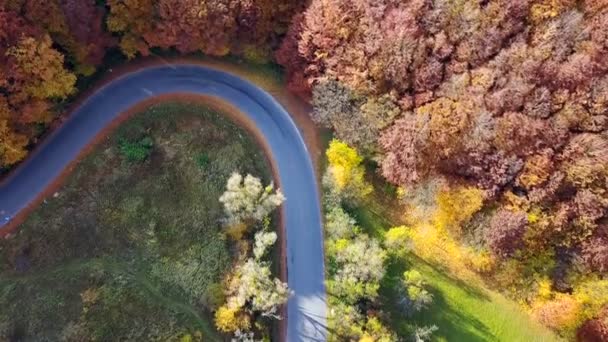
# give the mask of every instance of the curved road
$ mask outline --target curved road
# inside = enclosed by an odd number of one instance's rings
[[[262,134],[271,151],[277,170],[282,190],[287,198],[283,208],[283,219],[285,223],[288,283],[294,294],[287,304],[287,341],[324,341],[326,337],[326,298],[324,284],[323,242],[318,191],[313,166],[301,134],[289,115],[269,94],[252,84],[231,74],[196,65],[178,64],[144,68],[116,79],[99,89],[77,108],[61,127],[51,134],[38,150],[0,185],[0,213],[4,224],[28,205],[57,178],[67,165],[78,156],[79,152],[93,140],[96,135],[122,113],[145,100],[161,95],[184,93],[213,96],[230,103],[251,120]]]

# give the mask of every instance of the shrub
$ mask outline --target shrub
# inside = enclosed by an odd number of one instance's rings
[[[359,312],[355,306],[349,305],[339,301],[331,301],[329,310],[328,311],[328,331],[332,332],[328,337],[328,341],[333,342],[343,341],[358,338],[363,334],[362,323],[364,316]]]
[[[368,282],[377,282],[385,275],[384,262],[386,259],[386,252],[380,246],[378,242],[370,238],[364,234],[360,234],[353,240],[342,250],[337,253],[335,257],[337,262],[341,265],[336,277],[343,279],[351,279],[355,281]]]
[[[205,169],[209,166],[210,162],[210,157],[205,153],[200,153],[195,157],[195,161],[197,165],[199,168],[204,170]]]
[[[552,284],[551,280],[545,277],[538,281],[537,299],[538,298],[541,300],[549,300],[552,295]]]
[[[573,292],[573,296],[581,306],[581,311],[580,315],[581,321],[595,317],[600,313],[602,309],[608,305],[608,280],[600,279],[591,279],[582,282],[576,286]]]
[[[119,148],[120,152],[125,159],[130,162],[142,162],[148,158],[152,152],[154,144],[153,139],[149,137],[145,137],[140,140],[135,142],[131,142],[124,139],[119,142]]]
[[[365,331],[363,335],[360,340],[360,342],[365,340],[373,342],[391,342],[397,340],[396,335],[391,331],[376,317],[368,316],[367,322],[364,324]]]
[[[418,145],[422,143],[417,139],[418,133],[418,129],[416,123],[416,118],[414,114],[410,113],[399,119],[391,126],[382,132],[379,143],[385,153],[382,163],[382,175],[389,181],[398,185],[405,185],[420,181],[426,178],[429,169],[421,166],[423,162],[418,149]]]
[[[416,327],[416,328],[412,337],[413,341],[416,342],[423,342],[430,341],[434,332],[435,332],[440,329],[435,325],[431,325],[433,326]]]
[[[568,143],[561,157],[564,161],[562,167],[566,174],[569,181],[579,187],[587,187],[596,184],[601,183],[608,173],[608,139],[602,135],[596,134],[584,133],[576,136]]]
[[[0,96],[0,167],[4,168],[8,167],[21,160],[28,154],[26,148],[29,138],[14,131],[10,123],[10,117],[11,113],[10,108],[4,96]]]
[[[422,275],[416,270],[405,271],[403,275],[402,283],[404,295],[401,302],[407,314],[413,314],[414,312],[418,312],[427,307],[433,302],[433,295],[426,290],[426,283],[423,279]]]
[[[485,250],[481,251],[475,251],[471,249],[466,249],[464,257],[465,257],[465,263],[469,266],[475,271],[481,273],[488,273],[492,271],[496,265],[496,258],[492,254]]]
[[[377,298],[380,285],[378,282],[362,282],[351,279],[343,278],[334,278],[326,281],[327,292],[333,296],[335,296],[345,303],[350,304],[354,304],[361,300],[372,301]]]
[[[262,258],[266,253],[269,248],[274,245],[277,239],[277,234],[274,232],[269,232],[261,231],[256,233],[254,239],[254,250],[253,248],[254,257],[258,260],[262,259]]]
[[[220,331],[225,332],[233,332],[239,330],[249,330],[251,325],[249,316],[241,311],[239,308],[231,308],[225,305],[219,308],[215,313],[215,322],[216,326]]]
[[[330,301],[330,309],[328,313],[328,329],[331,333],[328,337],[328,341],[332,342],[351,341],[358,341],[387,342],[398,341],[397,336],[392,332],[376,317],[370,314],[366,316],[360,313],[357,307],[338,301]]]
[[[570,296],[564,295],[558,295],[555,299],[539,303],[532,307],[532,313],[533,317],[543,324],[551,328],[558,330],[571,330],[578,324],[581,307],[579,303]]]
[[[223,291],[224,287],[219,283],[213,283],[208,286],[202,299],[202,303],[206,306],[205,307],[212,311],[217,309],[225,300],[225,296]]]
[[[385,94],[379,97],[368,96],[365,103],[360,107],[362,116],[372,125],[379,130],[383,129],[390,125],[394,120],[397,117],[401,114],[401,109],[398,105],[397,100],[397,95],[394,93]]]
[[[413,246],[411,229],[405,226],[400,226],[389,229],[385,234],[384,246],[391,252],[396,253],[410,252],[413,248]]]
[[[373,150],[378,133],[377,129],[369,124],[361,114],[360,108],[365,102],[364,97],[334,80],[323,80],[314,87],[312,101],[314,109],[312,115],[313,120],[318,123],[334,129],[337,137],[342,140],[351,145],[355,145],[364,150],[368,149]]]
[[[224,227],[225,232],[232,240],[237,241],[241,240],[248,231],[249,230],[249,226],[245,223],[241,222],[237,222],[235,223],[231,223]]]

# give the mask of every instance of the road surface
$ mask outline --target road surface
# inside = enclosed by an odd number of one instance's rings
[[[301,134],[288,113],[268,94],[251,83],[228,73],[197,65],[181,64],[168,64],[163,66],[148,67],[119,77],[101,88],[84,101],[61,126],[49,136],[39,149],[0,185],[0,229],[13,217],[36,199],[37,195],[44,191],[96,136],[101,131],[120,115],[139,103],[157,96],[179,93],[213,96],[230,103],[254,123],[263,136],[275,162],[282,190],[287,198],[283,208],[283,220],[285,224],[288,285],[294,292],[287,305],[287,341],[326,341],[326,296],[324,282],[323,238],[318,191],[313,165]]]

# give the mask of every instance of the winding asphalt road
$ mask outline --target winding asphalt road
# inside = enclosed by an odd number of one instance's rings
[[[158,96],[179,93],[213,96],[230,103],[254,122],[266,141],[276,165],[282,189],[287,198],[283,210],[283,217],[286,227],[286,242],[288,285],[295,292],[287,306],[287,341],[326,341],[326,298],[324,282],[323,242],[319,199],[314,169],[302,136],[289,115],[269,94],[249,82],[228,73],[196,65],[178,64],[144,68],[116,79],[98,90],[76,109],[61,127],[51,134],[35,154],[10,175],[0,187],[0,227],[35,200],[38,194],[44,191],[95,137],[102,130],[122,113],[145,100]]]

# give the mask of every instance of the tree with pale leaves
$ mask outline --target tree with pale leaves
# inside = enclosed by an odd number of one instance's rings
[[[385,273],[385,268],[384,264],[387,258],[387,254],[377,241],[364,234],[359,234],[353,240],[341,239],[327,242],[327,251],[332,267],[327,285],[329,292],[347,302],[353,304],[362,299],[373,299],[377,297],[379,287],[379,283]]]
[[[427,285],[419,271],[414,270],[410,270],[403,273],[402,288],[403,296],[400,302],[403,306],[406,313],[411,315],[424,309],[433,302],[433,297],[431,293],[427,291],[426,287]]]
[[[231,225],[261,220],[268,215],[285,201],[285,196],[281,193],[280,189],[274,190],[273,184],[263,187],[260,179],[249,175],[243,178],[241,174],[234,172],[227,182],[226,190],[220,198],[220,202],[223,203],[225,211],[227,215],[227,223]]]
[[[384,263],[387,257],[386,253],[381,247],[377,241],[370,238],[366,234],[362,234],[357,236],[354,240],[343,249],[336,254],[336,261],[342,266],[336,275],[342,279],[351,279],[355,281],[378,281],[383,277],[385,272]]]
[[[268,263],[250,258],[244,264],[237,266],[230,283],[228,303],[228,307],[233,308],[242,308],[248,306],[254,311],[259,312],[263,315],[280,319],[277,313],[279,306],[285,303],[291,294],[287,284],[273,277]]]
[[[352,238],[358,229],[356,225],[356,221],[343,209],[339,206],[335,206],[328,209],[325,215],[325,230],[329,239],[337,239]]]
[[[255,234],[255,239],[253,252],[256,260],[260,260],[265,254],[270,247],[273,246],[277,239],[277,234],[274,232],[268,232],[262,231]]]

